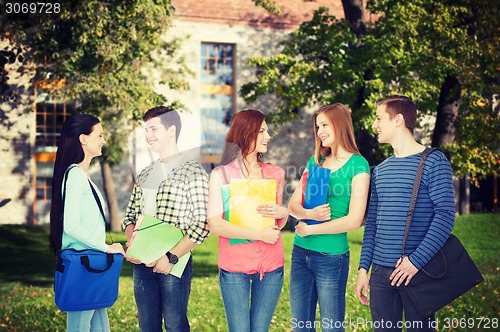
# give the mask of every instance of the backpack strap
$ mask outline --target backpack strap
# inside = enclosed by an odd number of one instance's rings
[[[229,184],[229,180],[228,180],[226,172],[224,166],[221,166],[221,169],[223,174],[224,180],[224,184]]]
[[[98,196],[96,191],[93,186],[90,180],[88,180],[90,186],[94,197],[96,201],[102,216],[105,224],[106,230],[109,231],[109,225],[106,220],[106,219],[101,202]]]

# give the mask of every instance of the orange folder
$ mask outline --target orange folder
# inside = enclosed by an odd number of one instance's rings
[[[251,229],[260,230],[269,227],[275,226],[275,219],[264,217],[256,211],[259,204],[276,203],[276,194],[277,190],[276,180],[272,179],[231,179],[230,184],[230,197],[229,204],[230,216],[229,221],[239,226]]]

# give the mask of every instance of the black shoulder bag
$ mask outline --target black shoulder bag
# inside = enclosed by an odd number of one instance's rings
[[[421,315],[428,317],[466,292],[484,280],[479,270],[458,238],[451,233],[448,239],[443,246],[429,262],[420,270],[415,275],[411,280],[408,286],[400,285],[400,289],[407,294]],[[424,166],[427,156],[438,148],[426,148],[423,153],[417,172],[416,176],[408,213],[402,251],[402,255],[404,256],[409,230],[421,180]]]

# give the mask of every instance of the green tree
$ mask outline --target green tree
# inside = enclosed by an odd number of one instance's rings
[[[344,0],[343,5],[347,20],[331,16],[325,8],[318,10],[311,21],[304,23],[283,42],[281,53],[267,58],[255,57],[250,62],[260,68],[262,73],[257,80],[242,86],[241,94],[249,103],[268,93],[275,94],[279,100],[269,119],[276,122],[286,122],[298,116],[301,108],[319,103],[343,102],[351,107],[359,143],[362,147],[373,120],[376,100],[385,95],[397,93],[407,95],[414,99],[423,114],[438,116],[434,142],[452,153],[453,169],[460,175],[470,172],[475,178],[498,173],[500,120],[491,110],[491,98],[497,91],[500,78],[498,67],[499,62],[498,30],[495,23],[500,9],[488,1],[440,1],[422,0],[402,1],[388,0],[368,1],[367,8],[376,20],[364,30],[362,25],[356,25],[346,8],[362,10],[362,2]],[[361,148],[371,162],[387,154],[380,146],[375,152],[371,143]]]
[[[499,62],[498,31],[494,19],[499,13],[499,7],[487,1],[432,1],[428,0],[410,1],[387,1],[369,1],[368,9],[383,16],[374,24],[377,35],[374,45],[375,54],[390,54],[379,67],[389,75],[384,81],[385,84],[397,83],[396,89],[390,89],[388,93],[395,91],[407,91],[415,96],[420,110],[427,114],[436,115],[436,124],[433,130],[432,145],[442,147],[451,153],[454,169],[459,176],[472,173],[473,179],[500,172],[498,166],[500,143],[496,134],[500,128],[499,118],[492,112],[491,97],[498,92],[499,72],[496,67]]]
[[[183,59],[176,54],[180,41],[166,42],[160,37],[169,29],[174,8],[168,0],[149,1],[145,0],[73,0],[62,2],[57,8],[53,6],[52,15],[29,10],[25,13],[7,13],[3,4],[0,16],[0,34],[9,39],[13,47],[21,46],[26,49],[24,56],[31,62],[36,64],[36,81],[45,81],[49,86],[54,82],[66,82],[54,92],[62,99],[73,99],[77,101],[77,112],[94,114],[100,118],[105,129],[107,144],[100,160],[102,167],[106,195],[111,212],[112,229],[117,230],[121,222],[112,182],[110,167],[122,160],[128,134],[134,121],[140,118],[143,112],[153,106],[169,103],[165,97],[155,92],[147,76],[147,70],[153,68],[161,70],[162,76],[161,82],[174,90],[187,88],[187,83],[182,79],[189,71],[184,65]],[[174,66],[167,68],[159,61],[158,52],[171,59]]]
[[[281,8],[276,4],[275,0],[252,0],[256,6],[259,6],[265,9],[269,12],[273,14],[280,14],[281,12]]]
[[[43,82],[51,91],[53,95],[65,100],[72,99],[77,101],[77,112],[94,114],[100,118],[105,129],[107,144],[100,159],[106,197],[110,208],[112,229],[118,231],[121,220],[112,180],[110,167],[120,162],[123,158],[127,137],[135,122],[140,119],[143,112],[153,106],[170,103],[175,107],[181,106],[176,100],[168,100],[153,90],[149,79],[151,70],[161,73],[160,83],[166,85],[171,89],[187,89],[189,84],[182,78],[192,73],[185,65],[184,59],[177,52],[181,45],[181,40],[166,41],[162,38],[169,29],[174,9],[170,0],[89,0],[48,1],[43,3],[0,0],[0,40],[9,39],[9,45],[0,50],[0,96],[3,102],[9,102],[12,109],[19,107],[20,94],[27,92],[21,87],[13,87],[6,84],[8,75],[5,66],[7,62],[19,61],[26,72],[26,81],[32,80],[29,68],[36,64],[35,82]],[[281,12],[274,0],[251,0],[256,4],[275,14]],[[7,129],[13,120],[0,109],[0,119]]]

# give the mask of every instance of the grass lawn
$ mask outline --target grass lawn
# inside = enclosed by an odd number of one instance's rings
[[[0,250],[3,254],[0,260],[0,331],[64,331],[66,314],[59,311],[53,300],[53,283],[54,259],[48,248],[48,228],[40,226],[10,225],[0,225]],[[499,286],[500,214],[478,214],[458,217],[453,231],[462,241],[483,274],[485,281],[463,296],[441,310],[438,314],[438,331],[480,331],[488,327],[492,330],[498,330],[499,318]],[[189,308],[189,318],[193,331],[227,331],[225,317],[217,279],[217,236],[210,236],[205,243],[194,250],[194,273]],[[372,331],[369,325],[370,317],[369,309],[361,305],[354,294],[363,230],[362,228],[348,234],[351,247],[351,268],[348,283],[346,321],[354,323],[346,330],[351,331]],[[112,331],[139,331],[136,316],[135,302],[133,298],[132,265],[124,261],[120,282],[119,298],[114,306],[109,309],[109,317]],[[283,236],[285,251],[285,284],[273,320],[270,331],[291,331],[289,303],[289,295],[290,256],[293,238],[293,233],[285,232]],[[113,234],[114,241],[125,242],[125,235]]]

